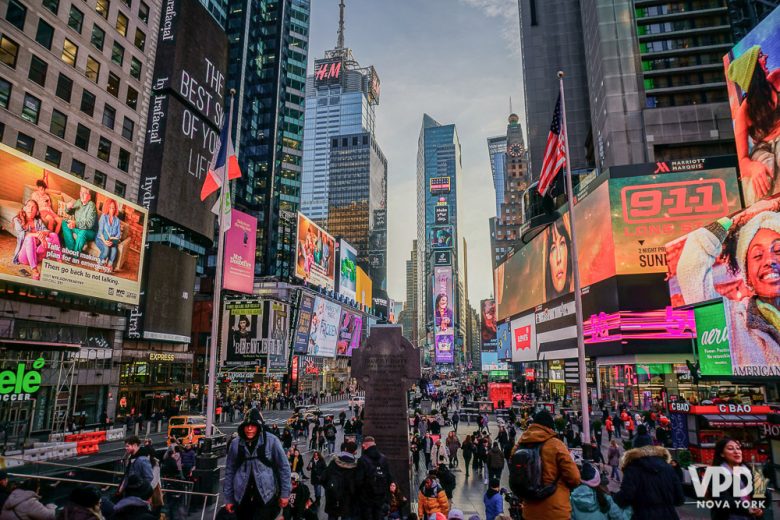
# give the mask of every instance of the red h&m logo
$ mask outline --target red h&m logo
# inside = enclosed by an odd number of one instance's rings
[[[520,327],[514,331],[515,339],[515,350],[523,350],[530,349],[531,343],[531,325],[525,325],[527,326]]]
[[[656,162],[656,169],[653,174],[665,173],[667,173],[671,172],[670,166],[665,162]]]
[[[342,62],[333,62],[331,63],[326,63],[320,64],[315,73],[315,78],[319,81],[326,79],[335,79],[339,78],[341,70]]]

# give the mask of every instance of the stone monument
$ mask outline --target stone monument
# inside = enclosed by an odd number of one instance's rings
[[[361,388],[365,390],[365,417],[363,431],[364,436],[373,436],[376,440],[377,447],[388,459],[393,478],[405,496],[412,500],[410,489],[409,421],[407,403],[407,390],[420,379],[420,351],[414,348],[408,340],[402,336],[402,327],[395,325],[373,325],[365,347],[354,351],[352,359],[352,374],[358,381]]]

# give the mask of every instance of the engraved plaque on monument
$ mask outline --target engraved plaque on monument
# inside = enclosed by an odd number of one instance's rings
[[[352,360],[352,374],[365,391],[365,418],[363,432],[365,436],[373,436],[380,451],[388,458],[393,478],[406,497],[410,497],[409,481],[410,469],[409,436],[407,409],[407,391],[420,377],[420,351],[414,348],[408,340],[402,336],[402,327],[394,325],[373,326],[365,347],[355,351]]]

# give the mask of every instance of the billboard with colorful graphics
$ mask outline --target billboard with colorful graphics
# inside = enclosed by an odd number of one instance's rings
[[[345,309],[342,309],[338,333],[337,350],[336,354],[339,356],[351,356],[353,351],[360,346],[362,330],[362,317]]]
[[[329,357],[335,357],[341,313],[341,309],[340,305],[321,297],[316,297],[311,322],[309,337],[308,355],[312,356]]]
[[[263,302],[259,300],[249,301],[229,301],[224,304],[222,339],[223,349],[223,354],[220,358],[228,365],[259,364],[262,356],[263,324]]]
[[[331,290],[335,289],[335,239],[303,214],[298,213],[296,251],[296,277],[315,285]]]
[[[436,363],[454,363],[454,342],[455,302],[453,296],[453,273],[451,267],[434,267],[434,276],[432,289],[433,295],[434,337]]]
[[[698,357],[701,374],[707,376],[732,376],[733,372],[728,330],[723,301],[708,305],[699,307],[694,310],[697,336]]]
[[[298,313],[298,320],[293,342],[293,349],[295,354],[300,355],[306,354],[308,349],[309,335],[314,307],[315,296],[304,292],[301,297]]]
[[[496,351],[497,331],[495,301],[492,299],[481,300],[480,308],[481,310],[481,347],[482,351]]]
[[[373,283],[371,279],[359,265],[357,268],[356,291],[356,302],[370,308],[373,304]]]
[[[266,303],[270,308],[270,314],[268,338],[268,354],[267,372],[271,374],[275,373],[280,374],[286,373],[288,368],[289,352],[288,332],[289,328],[289,306],[285,303],[274,301],[270,301]]]
[[[511,337],[512,351],[511,358],[512,362],[516,362],[533,361],[537,360],[537,344],[535,330],[535,313],[530,313],[511,321]]]
[[[454,363],[454,351],[455,347],[454,336],[453,334],[437,334],[434,339],[435,355],[435,362],[439,364],[450,364]]]
[[[0,144],[0,280],[128,304],[139,304],[148,212],[141,207],[51,166]]]
[[[497,336],[496,345],[497,359],[501,361],[511,361],[512,355],[511,322],[505,321],[497,325]]]
[[[356,300],[357,280],[357,250],[342,238],[339,242],[339,281],[338,292],[351,300]]]
[[[247,214],[234,209],[232,213],[232,227],[225,233],[224,255],[223,288],[252,295],[253,290],[256,242],[257,219]]]

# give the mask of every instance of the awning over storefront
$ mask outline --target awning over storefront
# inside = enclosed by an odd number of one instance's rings
[[[81,344],[67,343],[57,343],[41,341],[6,339],[0,339],[0,348],[7,348],[13,350],[24,350],[28,351],[33,350],[49,351],[56,350],[62,350],[77,351],[81,348]]]
[[[766,423],[767,419],[766,415],[702,415],[712,427],[726,428],[741,427],[757,427]]]

